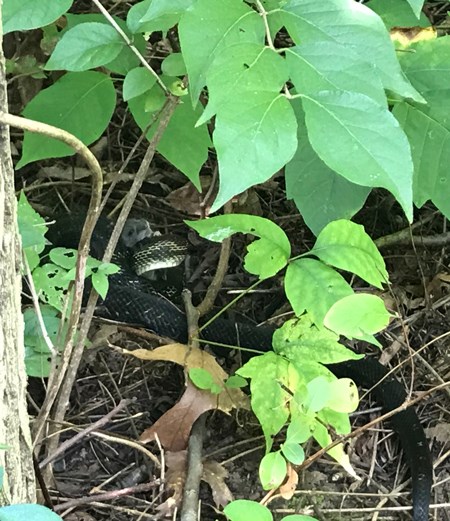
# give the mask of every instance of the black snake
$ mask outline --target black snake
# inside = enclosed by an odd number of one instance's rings
[[[115,251],[115,261],[121,264],[121,272],[117,275],[111,276],[109,290],[102,306],[102,316],[124,322],[140,325],[151,330],[157,334],[182,342],[187,342],[187,321],[184,313],[169,300],[157,292],[148,293],[148,281],[134,272],[132,255],[122,239]],[[391,419],[391,424],[398,434],[411,472],[413,493],[413,521],[427,521],[428,517],[432,480],[432,467],[431,458],[425,434],[415,411],[411,407],[394,415]],[[388,370],[376,360],[367,357],[361,360],[344,362],[326,366],[338,377],[351,377],[357,385],[371,388],[375,386],[373,393],[386,412],[395,409],[405,402],[407,395],[402,385],[392,375],[385,378],[380,385],[375,385],[388,374]],[[271,350],[273,329],[269,327],[258,327],[245,323],[237,323],[218,318],[202,331],[202,337],[212,342],[233,345],[259,350]],[[47,236],[54,246],[77,248],[83,222],[81,217],[65,217],[57,220],[57,224],[50,227]],[[106,219],[101,218],[94,232],[91,244],[91,256],[101,259],[113,226]]]

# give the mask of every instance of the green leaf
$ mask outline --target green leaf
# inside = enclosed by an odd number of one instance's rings
[[[273,93],[271,98],[274,102],[279,95],[280,91],[289,78],[286,62],[273,50],[261,44],[245,42],[224,49],[217,57],[207,72],[208,104],[198,123],[204,123],[210,119],[217,113],[232,114],[235,109],[236,99],[241,96],[257,98],[261,97],[264,103],[266,93]]]
[[[299,465],[303,462],[305,458],[305,454],[303,448],[299,444],[287,442],[281,445],[281,450],[283,455],[287,460],[295,465]]]
[[[251,520],[266,521],[273,521],[273,517],[268,508],[253,501],[240,499],[233,501],[224,507],[224,513],[230,521],[247,521]]]
[[[28,104],[23,112],[25,117],[53,125],[76,135],[84,144],[89,145],[101,136],[109,123],[115,107],[116,97],[114,86],[110,78],[99,72],[88,71],[80,73],[68,73],[63,76],[52,86],[39,92]],[[35,133],[25,132],[24,136],[22,157],[16,168],[21,168],[31,162],[42,159],[68,156],[74,154],[74,150],[62,142]]]
[[[18,505],[13,505],[2,507],[0,509],[0,521],[24,521],[24,519],[31,519],[34,521],[62,521],[62,518],[52,511],[44,506],[33,504],[22,504]]]
[[[46,264],[36,268],[33,273],[33,278],[37,292],[42,301],[49,304],[55,308],[62,312],[63,310],[67,294],[67,290],[70,282],[67,278],[67,273],[64,269],[53,264]]]
[[[200,109],[193,109],[190,103],[180,102],[175,111],[156,149],[171,163],[185,174],[199,191],[200,189],[199,172],[208,155],[208,148],[211,143],[206,124],[195,129],[195,124],[200,114]],[[154,114],[145,107],[147,93],[129,101],[129,107],[133,116],[140,128],[144,130],[154,118]],[[157,128],[157,120],[146,136],[150,141]],[[153,87],[160,91],[158,86]],[[164,104],[164,96],[161,100]]]
[[[53,0],[22,0],[3,0],[2,16],[3,26],[3,35],[13,31],[21,31],[39,28],[50,24],[56,20],[67,11],[68,11],[74,0],[60,0],[56,2]]]
[[[189,370],[189,376],[192,381],[197,388],[204,390],[208,390],[214,394],[218,394],[223,390],[215,381],[211,373],[206,370],[202,368],[193,368]]]
[[[323,91],[313,96],[303,97],[303,106],[306,117],[306,124],[311,144],[321,159],[332,169],[352,182],[366,186],[387,188],[394,195],[403,208],[408,219],[412,220],[412,185],[413,167],[410,146],[406,137],[393,115],[385,108],[380,106],[371,99],[361,94],[346,92]],[[325,127],[327,132],[322,132]]]
[[[410,6],[417,18],[419,18],[425,0],[406,0]]]
[[[288,0],[282,9],[281,15],[285,26],[296,44],[305,43],[315,44],[321,41],[328,41],[334,44],[340,44],[359,56],[364,61],[375,66],[384,87],[395,92],[401,96],[423,102],[423,98],[407,81],[402,72],[395,54],[394,48],[387,31],[381,19],[372,11],[360,3],[352,0],[327,0],[327,2],[318,2],[314,0]]]
[[[273,336],[273,344],[274,350],[294,364],[298,372],[307,381],[320,375],[331,377],[330,371],[321,365],[318,368],[318,364],[329,364],[338,363],[347,360],[358,360],[364,355],[358,355],[338,342],[339,338],[337,334],[324,328],[319,329],[313,325],[308,315],[303,315],[298,319],[286,321],[281,328],[277,329]]]
[[[401,62],[406,74],[415,87],[421,92],[427,101],[427,105],[421,105],[416,108],[423,112],[450,130],[450,66],[447,58],[450,51],[450,36],[444,36],[444,37],[426,41],[419,42],[410,46],[408,52],[400,53],[401,57]]]
[[[137,97],[153,88],[156,82],[156,78],[148,70],[143,67],[137,67],[128,72],[125,78],[123,86],[123,97],[125,101]]]
[[[266,454],[260,462],[259,471],[259,475],[263,488],[266,490],[274,489],[280,486],[286,477],[287,469],[286,461],[279,450],[277,452]]]
[[[191,9],[187,10],[181,18],[178,28],[182,52],[188,73],[191,97],[195,105],[202,89],[206,83],[206,75],[215,58],[225,49],[237,43],[256,43],[263,44],[265,33],[263,20],[253,9],[240,0],[228,0],[224,2],[220,0],[198,0]]]
[[[56,46],[52,54],[45,67],[46,70],[67,70],[77,72],[84,71],[107,64],[116,58],[122,50],[126,44],[114,28],[109,25],[94,22],[78,24],[66,32]]]
[[[349,413],[353,412],[357,409],[359,402],[359,397],[358,390],[354,382],[348,378],[343,378],[329,382],[330,395],[326,405],[328,408],[341,413]]]
[[[96,272],[92,273],[91,277],[93,286],[98,293],[102,299],[105,299],[108,292],[109,286],[108,276],[100,271]]]
[[[124,44],[117,57],[103,66],[110,71],[125,76],[129,71],[138,66],[140,62],[138,56],[133,52],[129,46]],[[63,34],[77,25],[91,22],[100,23],[110,27],[109,21],[100,13],[93,13],[89,14],[66,14],[67,26],[62,33]],[[139,34],[133,35],[129,29],[125,21],[114,15],[113,19],[130,39],[141,54],[145,56],[147,42],[145,38]]]
[[[297,414],[293,415],[287,429],[286,434],[286,443],[293,444],[297,444],[306,442],[310,438],[311,434],[311,428],[309,420],[310,417],[302,412],[298,412]]]
[[[305,258],[289,263],[286,271],[285,282],[285,287],[286,295],[292,306],[296,315],[299,316],[306,310],[316,325],[320,327],[323,325],[323,320],[326,314],[333,304],[342,298],[354,293],[351,287],[343,277],[333,269],[321,262],[314,259]],[[320,298],[316,297],[320,294]]]
[[[49,350],[43,336],[35,308],[28,308],[23,312],[24,324],[24,343],[38,353],[42,353],[48,356]],[[55,342],[57,338],[61,321],[58,315],[58,311],[53,307],[48,305],[42,304],[40,307],[41,314],[49,339],[53,342]]]
[[[153,2],[153,0],[144,0],[137,3],[130,8],[127,15],[127,25],[132,34],[145,33],[149,34],[155,31],[159,31],[166,32],[178,23],[179,19],[179,14],[168,14],[159,16],[155,19],[143,22],[142,18],[146,13]]]
[[[256,96],[250,95],[240,96],[234,100],[233,108],[229,111],[220,111],[216,118],[213,139],[218,156],[220,184],[219,191],[210,212],[215,212],[229,200],[236,195],[256,184],[264,182],[291,160],[297,148],[297,123],[292,107],[286,98],[281,94],[274,97],[273,92],[261,92]]]
[[[326,226],[319,235],[313,249],[310,254],[317,256],[324,262],[338,268],[354,273],[369,283],[381,289],[383,283],[388,283],[388,276],[383,258],[374,243],[364,230],[363,226],[344,220],[339,220],[331,223]]]
[[[242,388],[247,386],[248,384],[247,380],[243,378],[238,375],[233,375],[228,378],[225,382],[225,387],[232,389],[233,388]]]
[[[244,378],[251,378],[251,406],[261,425],[266,441],[266,448],[269,452],[273,442],[273,436],[279,432],[289,417],[289,400],[291,396],[285,389],[295,388],[299,383],[298,375],[293,366],[286,360],[271,351],[261,356],[254,357],[236,372]]]
[[[401,103],[395,107],[394,114],[405,131],[411,143],[413,160],[415,166],[414,185],[414,201],[417,207],[422,207],[426,201],[431,200],[446,217],[450,219],[450,200],[448,196],[450,187],[450,173],[448,167],[450,160],[450,130],[446,128],[419,109],[405,103]]]
[[[323,409],[327,404],[331,397],[331,392],[330,383],[329,379],[323,376],[319,376],[307,383],[307,388],[308,392],[307,397],[305,401],[304,406],[307,412],[313,412],[315,413]]]
[[[25,194],[21,192],[18,203],[18,227],[22,242],[22,248],[29,266],[31,272],[39,265],[40,259],[40,255],[43,251],[46,245],[45,234],[47,230],[44,219],[34,210],[28,202]]]
[[[200,221],[184,221],[203,237],[212,241],[219,242],[235,233],[243,233],[255,235],[260,238],[247,247],[248,252],[245,258],[245,268],[251,273],[257,275],[263,279],[273,276],[286,265],[291,253],[289,240],[283,230],[271,221],[261,217],[242,214],[231,214],[211,218]]]
[[[184,76],[186,73],[186,67],[184,63],[183,57],[181,53],[172,53],[167,56],[163,61],[161,65],[161,69],[163,74],[174,77],[177,76]]]
[[[76,264],[78,254],[78,250],[59,247],[55,247],[57,248],[52,248],[49,253],[50,260],[55,264],[67,270],[74,268]]]
[[[365,5],[371,9],[380,16],[387,28],[390,29],[393,27],[414,27],[419,25],[421,27],[429,27],[430,23],[426,16],[422,13],[420,13],[420,19],[415,15],[410,5],[407,4],[406,0],[392,2],[392,0],[371,0]]]
[[[119,272],[121,267],[116,264],[112,263],[103,263],[99,261],[98,260],[99,264],[97,268],[99,270],[98,271],[106,275],[111,275]],[[89,258],[88,260],[88,265],[89,263]],[[92,259],[95,260],[97,259]]]
[[[310,144],[304,120],[304,114],[297,99],[293,104],[298,122],[298,129],[297,136],[299,145],[292,160],[285,167],[286,193],[288,198],[293,199],[305,222],[312,232],[316,235],[329,223],[335,220],[352,218],[363,206],[370,191],[370,188],[354,184],[332,170],[321,160]]]
[[[141,18],[141,22],[146,22],[157,19],[162,16],[168,15],[179,16],[189,9],[193,4],[195,0],[152,0],[145,13]]]
[[[381,106],[387,107],[386,96],[381,81],[373,64],[364,59],[345,46],[328,41],[316,41],[318,42],[302,43],[286,51],[286,61],[289,68],[290,76],[297,92],[303,94],[313,94],[324,90],[351,91],[363,94],[374,100]]]
[[[372,336],[387,327],[391,315],[386,309],[383,300],[375,295],[365,294],[356,294],[344,298],[334,304],[325,317],[324,322],[325,326],[336,333],[344,336],[350,339],[354,338],[366,341],[375,345],[381,347],[380,343]]]

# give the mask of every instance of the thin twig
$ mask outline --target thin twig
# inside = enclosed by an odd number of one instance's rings
[[[95,422],[79,432],[77,434],[60,445],[55,452],[51,454],[39,464],[40,469],[45,468],[50,463],[60,457],[64,452],[84,438],[93,431],[102,427],[108,423],[114,416],[128,405],[131,401],[123,399],[119,403],[119,404],[104,416]]]
[[[120,497],[141,493],[150,491],[159,486],[159,480],[155,480],[148,483],[144,483],[118,490],[111,491],[100,494],[96,494],[91,496],[73,499],[63,503],[54,506],[54,512],[60,512],[67,509],[93,503],[99,501],[110,501]]]
[[[120,27],[114,19],[104,7],[99,0],[92,0],[111,25],[117,32],[122,38],[130,49],[136,55],[140,62],[155,78],[157,83],[163,90],[166,95],[168,95],[169,91],[160,78],[157,73],[153,70],[139,51],[126,34]]]

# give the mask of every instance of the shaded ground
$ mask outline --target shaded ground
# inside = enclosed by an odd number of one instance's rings
[[[98,320],[91,336],[95,346],[87,349],[67,417],[68,428],[62,439],[71,438],[76,432],[106,415],[124,398],[132,401],[97,432],[84,436],[55,462],[56,490],[51,492],[54,498],[63,503],[71,498],[82,498],[76,509],[97,520],[117,520],[154,519],[168,494],[157,480],[168,478],[154,462],[136,446],[137,437],[177,401],[184,389],[184,378],[181,370],[173,364],[165,362],[143,362],[117,352],[116,346],[131,349],[157,345],[135,331]],[[448,254],[446,244],[435,248],[397,246],[383,251],[392,281],[392,288],[383,295],[388,306],[399,311],[402,318],[393,321],[380,338],[386,349],[383,355],[393,367],[408,357],[407,341],[414,351],[429,345],[415,357],[414,368],[409,360],[395,373],[414,394],[429,389],[449,379],[447,337],[449,333]],[[290,502],[275,496],[268,503],[278,518],[289,513],[308,513],[322,519],[370,519],[375,508],[383,508],[378,519],[408,519],[407,509],[411,503],[408,477],[396,439],[387,425],[366,433],[350,444],[351,460],[361,481],[354,480],[328,458],[324,458],[300,475],[300,485]],[[235,497],[259,500],[264,497],[258,478],[258,465],[265,446],[255,419],[248,413],[238,412],[229,417],[220,412],[208,415],[204,454],[229,472],[225,482]],[[433,503],[448,505],[450,468],[448,458],[450,431],[449,396],[446,390],[434,393],[418,405],[418,411],[427,432],[437,469]],[[282,200],[283,189],[281,180],[275,179],[268,187],[251,193],[258,214],[263,207],[264,213],[282,225],[300,252],[312,246],[313,238],[297,216],[287,219],[286,214],[292,209]],[[213,274],[219,247],[191,237],[196,246],[189,262],[188,279],[195,298],[200,298]],[[239,304],[239,312],[259,321],[284,310],[279,280],[265,283],[262,291],[243,298]],[[388,235],[405,226],[395,204],[391,208],[392,221],[382,221],[384,205],[393,203],[389,197],[378,193],[373,196],[364,213],[357,218],[374,237]],[[136,207],[160,229],[187,233],[181,224],[184,214],[169,209],[168,202],[151,194],[141,195]],[[230,299],[230,293],[248,287],[252,282],[241,269],[246,239],[242,237],[235,240],[229,272],[219,299],[221,305]],[[425,208],[419,217],[426,223],[414,231],[417,236],[437,236],[445,226],[443,219],[430,208]],[[202,487],[202,521],[221,519],[215,510],[210,488],[205,483]],[[353,416],[355,425],[366,423],[380,411],[365,399],[360,411]],[[115,498],[119,490],[151,482],[151,490]],[[40,180],[36,180],[32,198],[39,208],[41,195],[48,201],[50,192],[39,189]],[[88,185],[78,183],[73,188],[81,201]],[[93,492],[111,494],[86,505]],[[161,452],[154,443],[147,448],[161,462]],[[174,188],[184,181],[173,172],[169,177]],[[447,519],[444,506],[436,510],[436,519]],[[226,488],[219,481],[214,492],[225,495]],[[385,495],[396,492],[394,498],[385,501]],[[311,454],[316,448],[311,445],[306,448]]]

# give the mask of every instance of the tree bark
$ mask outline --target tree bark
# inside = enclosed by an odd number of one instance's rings
[[[32,447],[26,403],[26,377],[24,361],[23,325],[20,300],[21,280],[21,254],[16,215],[17,215],[13,168],[11,159],[8,127],[0,124],[0,443],[7,446],[6,450],[0,450],[0,473],[3,469],[3,488],[0,487],[0,504],[25,503],[35,502],[35,484],[32,457]],[[7,99],[4,55],[0,46],[0,111],[7,112]],[[0,23],[0,40],[3,37]],[[0,20],[2,9],[0,0]]]

